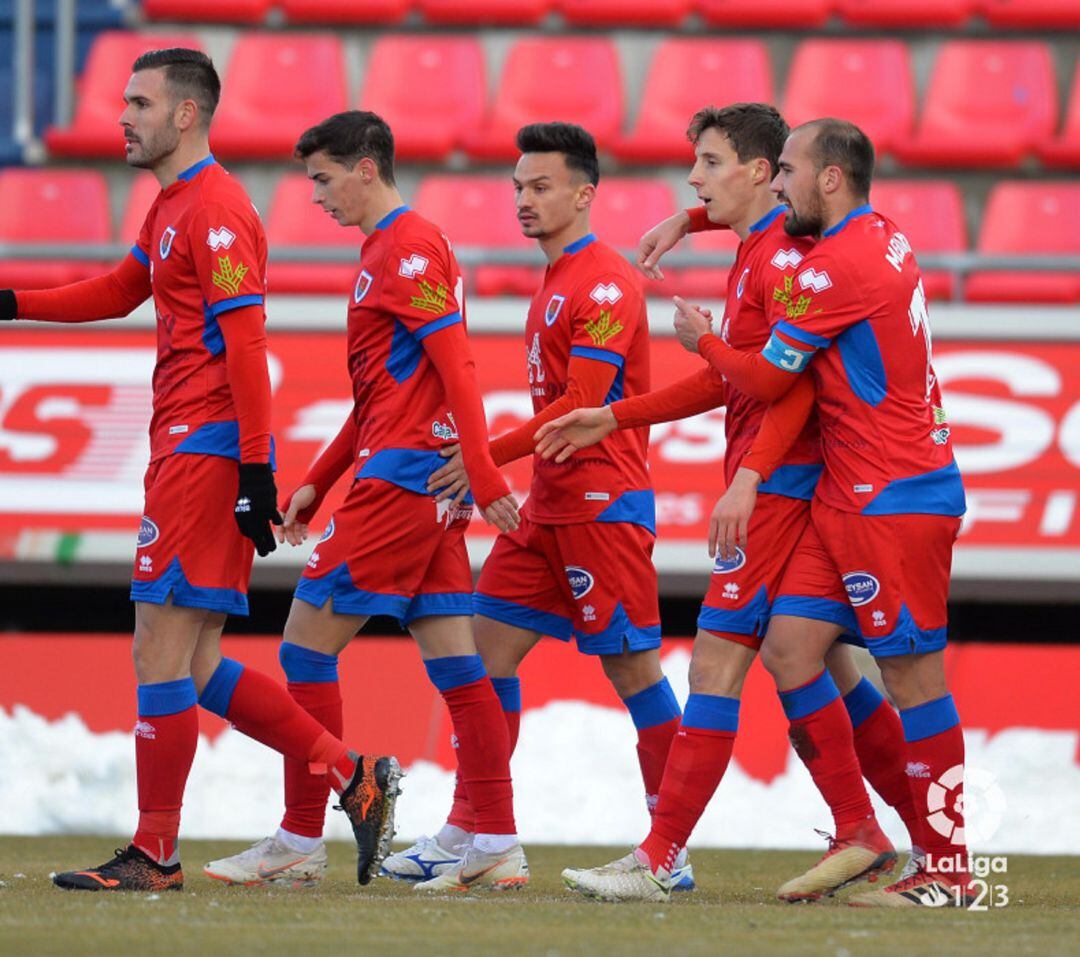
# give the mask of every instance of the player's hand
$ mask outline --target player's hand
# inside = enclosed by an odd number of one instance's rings
[[[284,517],[283,525],[275,529],[275,533],[279,542],[297,546],[301,544],[307,539],[309,532],[309,525],[298,520],[298,514],[308,508],[314,503],[317,492],[314,485],[306,484],[298,488],[290,501]]]
[[[698,353],[698,340],[703,336],[712,332],[711,322],[712,314],[709,309],[691,305],[679,296],[674,296],[675,309],[674,326],[677,337],[684,348],[693,353]]]
[[[17,316],[17,301],[13,290],[9,289],[0,289],[0,320],[15,320]]]
[[[240,463],[239,468],[239,485],[234,511],[235,520],[242,534],[253,541],[259,556],[266,556],[276,549],[275,536],[269,524],[282,525],[283,520],[276,506],[277,493],[272,469],[269,463]]]
[[[746,468],[740,468],[726,491],[716,504],[710,517],[709,526],[708,549],[711,558],[732,559],[736,557],[736,545],[746,547],[748,525],[756,503],[757,489],[762,477],[756,471]]]
[[[689,217],[685,211],[681,210],[658,224],[645,233],[639,242],[637,253],[637,266],[649,278],[655,280],[664,280],[663,273],[659,266],[659,262],[663,255],[672,248],[688,233],[690,225]]]
[[[513,495],[507,495],[496,500],[481,511],[486,521],[503,532],[511,532],[517,529],[520,523],[519,507]]]
[[[598,443],[617,428],[617,422],[609,407],[575,409],[565,415],[543,424],[534,436],[537,452],[546,460],[553,458],[560,463],[566,461],[574,452]]]
[[[438,453],[444,458],[448,459],[447,463],[430,475],[427,485],[427,491],[435,496],[435,501],[451,500],[452,505],[456,506],[462,502],[469,490],[469,480],[465,469],[460,445],[456,444],[441,448]]]

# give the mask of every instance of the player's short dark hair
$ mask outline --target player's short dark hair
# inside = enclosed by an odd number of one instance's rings
[[[131,72],[138,72],[149,69],[163,69],[168,90],[179,100],[192,99],[198,106],[204,127],[208,127],[219,102],[221,91],[221,82],[210,56],[198,50],[183,48],[169,48],[169,49],[149,51],[136,58]]]
[[[323,151],[335,162],[351,170],[361,159],[368,158],[375,162],[380,179],[387,185],[395,185],[394,160],[394,141],[392,132],[386,121],[373,112],[353,110],[335,114],[303,133],[296,145],[293,155],[302,160],[316,152]]]
[[[584,174],[587,180],[595,186],[599,181],[599,166],[595,141],[592,135],[581,126],[560,122],[528,124],[517,131],[516,146],[522,153],[543,152],[558,152],[563,154],[567,168]]]
[[[843,171],[856,197],[864,199],[869,196],[875,163],[874,147],[869,137],[857,126],[849,121],[832,118],[821,118],[804,124],[798,129],[811,128],[817,132],[810,149],[819,170],[835,165]]]
[[[738,103],[719,108],[709,105],[694,114],[687,131],[688,138],[694,145],[706,130],[715,129],[725,135],[741,163],[747,163],[754,159],[761,158],[767,159],[774,177],[779,169],[779,157],[786,139],[790,132],[789,126],[775,107],[764,103]]]

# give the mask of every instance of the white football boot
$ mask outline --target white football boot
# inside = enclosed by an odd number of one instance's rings
[[[423,834],[415,844],[406,849],[388,856],[382,863],[381,874],[393,879],[413,882],[431,880],[458,866],[461,862],[464,848],[456,848],[452,851],[442,847],[435,838]]]
[[[649,867],[641,863],[633,852],[625,857],[597,868],[580,870],[568,869],[563,871],[562,875],[565,885],[571,890],[593,899],[615,902],[630,901],[669,902],[672,889],[672,873],[661,868],[654,874]]]
[[[210,878],[234,885],[253,886],[272,884],[297,888],[314,886],[324,878],[327,866],[327,854],[325,844],[321,843],[309,853],[300,852],[288,847],[274,836],[262,839],[241,853],[210,862],[204,866],[204,873]]]
[[[523,849],[519,843],[505,851],[493,853],[482,852],[472,845],[466,849],[459,865],[432,879],[415,884],[413,890],[417,892],[448,893],[464,894],[476,888],[499,890],[510,890],[523,888],[529,881],[529,868]]]
[[[674,868],[671,874],[671,892],[686,892],[696,890],[696,885],[692,865],[689,860],[687,848],[683,848],[676,859]],[[567,886],[572,886],[571,882],[576,881],[576,876],[588,869],[593,872],[604,870],[623,872],[632,870],[639,865],[633,851],[625,856],[600,867],[591,869],[573,868],[567,868],[562,871],[562,877]]]

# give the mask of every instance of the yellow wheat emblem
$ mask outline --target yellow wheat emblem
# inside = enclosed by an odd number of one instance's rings
[[[421,293],[411,297],[411,307],[439,315],[445,311],[448,289],[440,283],[434,286],[426,280],[421,278],[416,281]]]
[[[215,285],[233,296],[237,294],[244,279],[249,271],[249,267],[240,262],[234,267],[229,256],[226,255],[218,258],[218,270],[212,271],[212,280]]]
[[[786,275],[783,279],[783,288],[775,287],[773,293],[773,300],[785,305],[786,319],[796,319],[806,314],[811,303],[810,295],[803,294],[795,298],[793,294],[794,277]]]
[[[624,327],[617,320],[613,321],[611,310],[601,310],[598,318],[585,324],[585,330],[597,346],[602,346],[622,331]]]

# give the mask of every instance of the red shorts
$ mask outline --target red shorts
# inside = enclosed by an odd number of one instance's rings
[[[760,648],[772,614],[786,614],[826,621],[837,621],[838,609],[852,619],[839,577],[830,564],[808,567],[798,559],[810,524],[810,502],[773,493],[759,496],[748,527],[746,548],[738,548],[735,559],[715,559],[709,587],[698,618],[699,628],[756,649]],[[794,597],[798,595],[797,610],[791,609]]]
[[[820,545],[841,577],[860,635],[869,651],[879,657],[930,652],[942,649],[946,645],[947,603],[953,545],[960,530],[960,517],[918,514],[868,516],[846,512],[816,501],[812,505],[812,524]]]
[[[473,510],[472,505],[454,507],[379,479],[356,480],[313,551],[295,591],[295,597],[319,608],[331,599],[334,613],[345,615],[390,615],[405,625],[418,618],[439,615],[472,615],[472,575],[464,538]]]
[[[473,606],[477,614],[566,641],[575,636],[581,653],[603,655],[660,647],[661,637],[656,569],[651,560],[654,538],[648,529],[628,522],[599,522],[563,525],[537,525],[523,517],[520,528],[512,533],[499,535],[480,575]]]
[[[165,605],[171,594],[174,605],[201,608],[237,615],[248,614],[247,591],[254,553],[253,543],[241,534],[233,516],[238,487],[238,468],[236,460],[214,455],[176,453],[151,463],[144,477],[145,506],[138,536],[131,590],[131,600]]]

